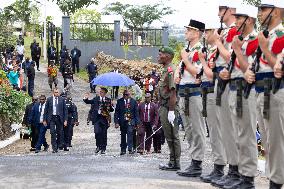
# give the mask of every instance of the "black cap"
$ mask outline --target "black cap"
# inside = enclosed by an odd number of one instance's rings
[[[201,22],[191,19],[189,25],[184,27],[188,28],[192,28],[203,32],[205,29],[205,24]]]

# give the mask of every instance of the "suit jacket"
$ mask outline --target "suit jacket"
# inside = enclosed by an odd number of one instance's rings
[[[158,112],[158,108],[157,107],[154,103],[150,102],[149,117],[149,118],[151,125],[155,125],[157,126],[159,118]],[[145,102],[139,104],[138,109],[139,115],[141,122],[144,122],[145,105]]]
[[[68,115],[67,114],[67,109],[65,99],[59,96],[58,99],[58,114],[62,123],[67,120]],[[48,125],[52,117],[53,113],[53,96],[48,98],[47,99],[44,112],[44,121],[47,121]]]
[[[125,114],[126,110],[124,98],[122,98],[118,100],[116,106],[114,117],[115,124],[119,124],[120,126],[124,125],[127,120],[125,120]],[[129,124],[136,126],[136,125],[140,124],[139,114],[138,113],[138,106],[136,101],[132,98],[130,98],[130,111],[132,118]]]
[[[40,103],[35,103],[33,107],[32,108],[32,112],[29,117],[29,123],[34,123],[36,124],[40,123],[40,118],[41,114],[40,113],[40,108],[39,110],[40,106]],[[44,112],[44,109],[41,110]]]
[[[81,56],[81,51],[79,49],[75,49],[75,48],[71,50],[71,53],[72,61],[79,61],[79,57]],[[75,51],[76,51],[76,55],[74,56]]]
[[[29,119],[30,116],[32,112],[32,110],[34,103],[30,103],[32,104],[28,104],[25,109],[25,113],[23,119],[22,124],[26,125],[30,124]]]
[[[87,99],[83,99],[83,101],[87,104],[92,104],[92,116],[91,116],[93,124],[94,124],[99,121],[102,121],[99,118],[104,119],[103,121],[109,121],[105,118],[107,117],[99,116],[101,115],[97,112],[100,110],[100,106],[102,102],[100,100],[100,96],[97,96],[95,97],[91,100]],[[111,104],[111,99],[107,97],[105,97],[105,107],[108,111],[109,112],[113,112],[114,110]]]

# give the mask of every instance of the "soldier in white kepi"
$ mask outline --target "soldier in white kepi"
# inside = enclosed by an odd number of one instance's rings
[[[248,69],[245,74],[245,78],[249,84],[255,84],[255,88],[257,95],[257,118],[259,121],[264,123],[264,131],[267,135],[266,160],[268,163],[268,176],[270,180],[270,189],[280,189],[284,183],[284,147],[284,110],[283,112],[284,102],[283,98],[284,92],[284,83],[281,81],[279,86],[275,85],[276,80],[274,76],[273,68],[275,67],[277,76],[277,69],[279,72],[279,63],[277,63],[277,55],[280,54],[283,48],[284,28],[282,24],[284,11],[284,0],[262,0],[259,9],[258,16],[262,25],[266,28],[258,34],[258,42],[260,50],[256,57],[256,64],[252,69]]]

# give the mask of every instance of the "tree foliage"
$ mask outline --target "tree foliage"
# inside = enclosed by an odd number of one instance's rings
[[[245,2],[249,4],[257,6],[260,5],[261,1],[262,0],[242,0]]]
[[[108,15],[112,13],[122,16],[124,23],[129,29],[139,29],[145,27],[149,27],[154,21],[159,20],[163,17],[163,16],[172,14],[175,11],[169,7],[167,7],[160,3],[157,3],[153,5],[143,5],[139,6],[137,5],[123,4],[119,2],[114,2],[116,3],[112,3],[105,7],[104,11],[105,12],[103,13]]]
[[[69,16],[73,14],[79,9],[86,7],[87,7],[92,4],[98,4],[98,0],[48,0],[56,3],[59,7],[64,15],[68,15]]]
[[[14,30],[12,26],[7,17],[7,15],[3,9],[1,12],[0,10],[0,50],[2,50],[7,47],[9,47],[16,44],[16,36],[10,34],[14,31]]]
[[[80,9],[76,11],[71,17],[71,22],[76,23],[87,23],[85,22],[92,23],[96,23],[101,21],[101,14],[95,10],[84,9]]]

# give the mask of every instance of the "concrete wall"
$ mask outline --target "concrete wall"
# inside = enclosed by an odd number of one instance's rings
[[[89,42],[77,40],[70,40],[70,18],[67,16],[63,16],[62,19],[63,44],[67,46],[68,49],[73,49],[75,44],[81,50],[82,54],[80,61],[80,67],[84,67],[85,65],[89,63],[90,59],[95,56],[96,53],[102,51],[106,54],[112,55],[117,58],[125,58],[125,53],[122,46],[120,44],[120,21],[114,21],[114,41],[104,42]],[[134,59],[136,58],[141,59],[145,59],[151,57],[153,62],[157,62],[158,51],[160,47],[156,46],[150,47],[152,46],[129,46],[129,50],[127,54],[127,59]],[[163,26],[162,43],[164,46],[168,46],[168,28]]]

